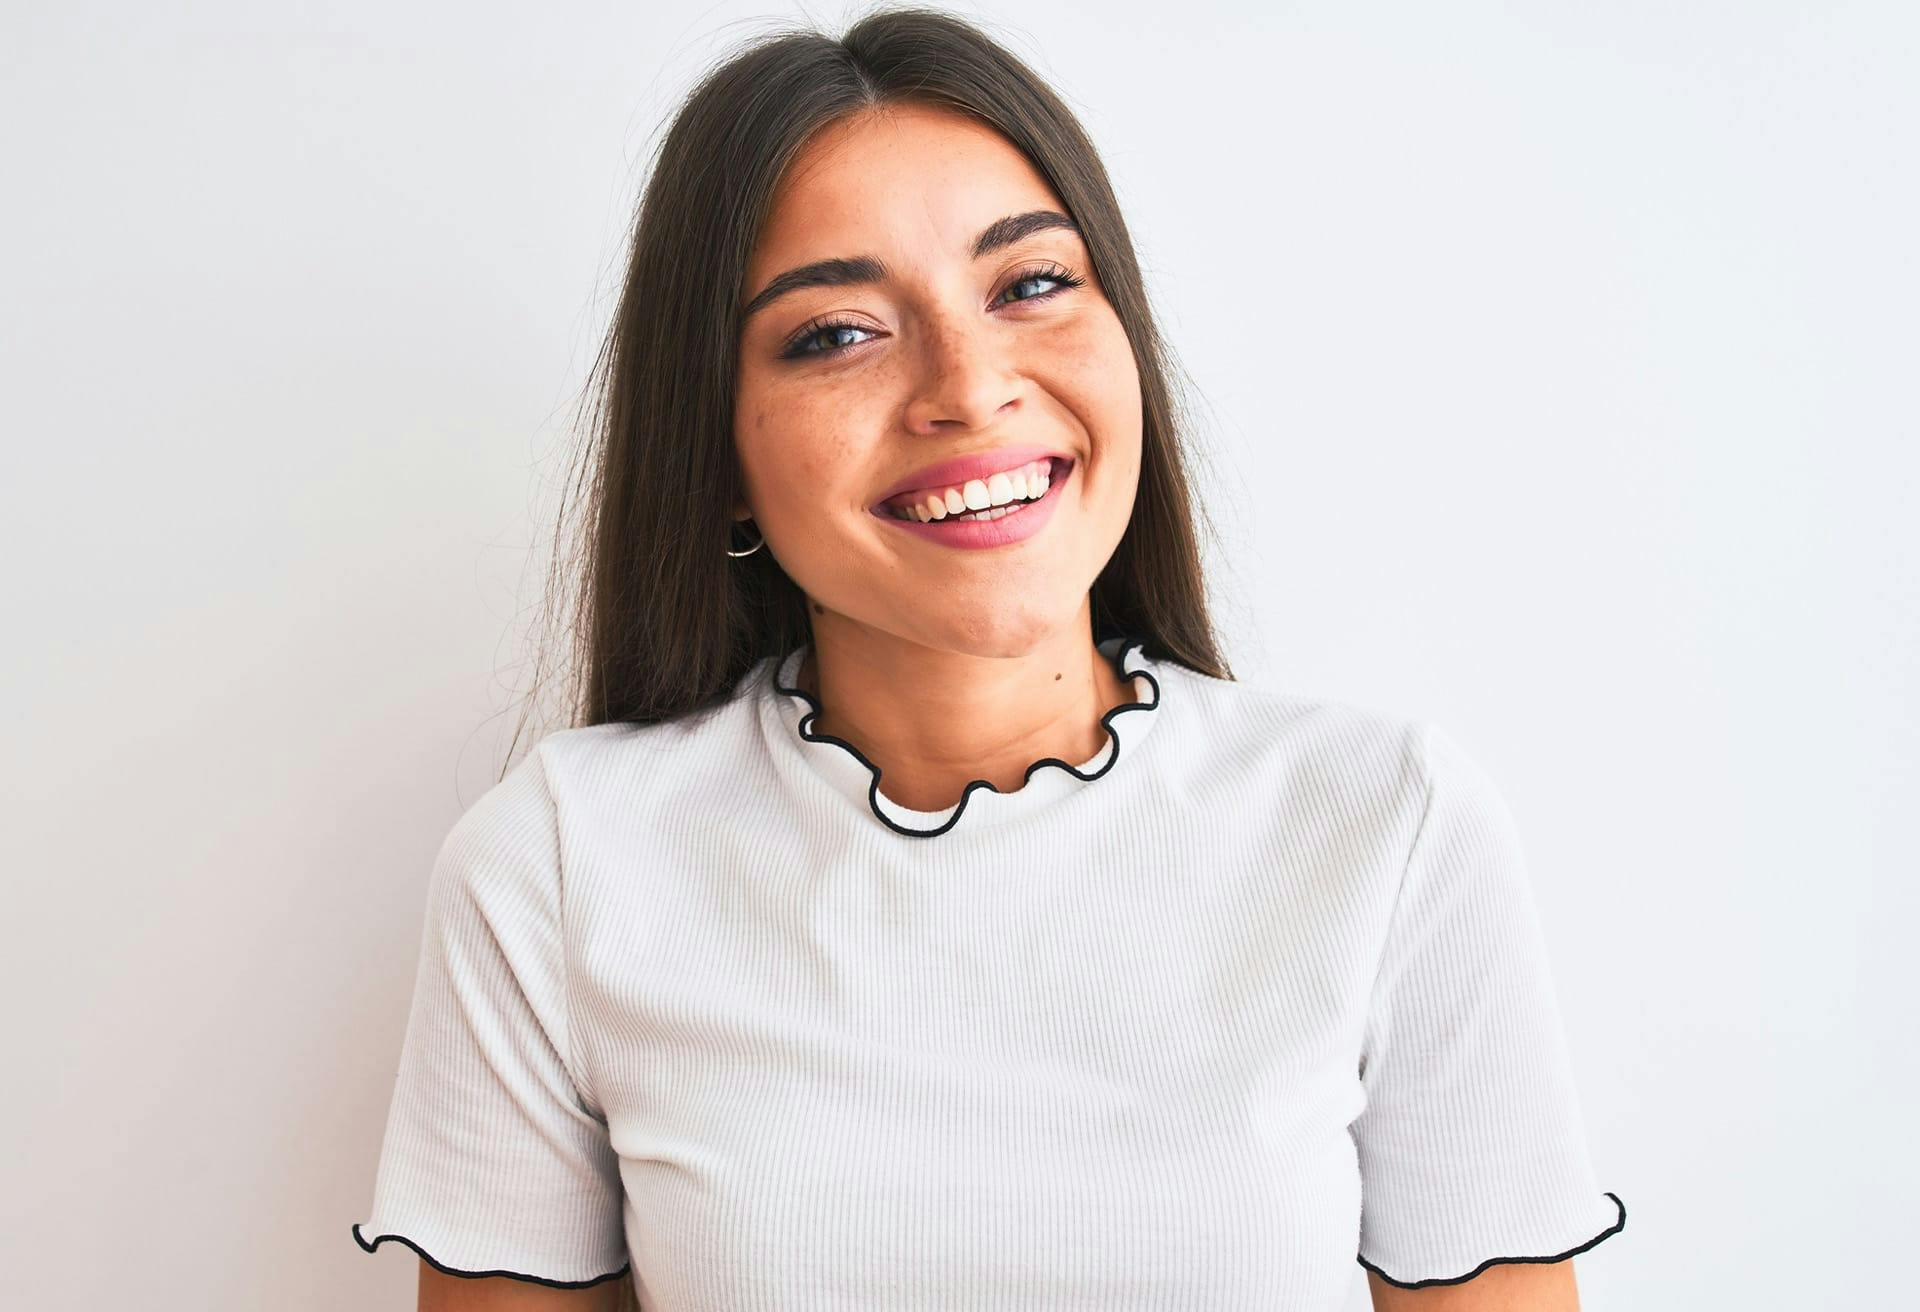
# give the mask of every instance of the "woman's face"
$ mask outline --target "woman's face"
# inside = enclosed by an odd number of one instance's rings
[[[735,437],[749,509],[777,562],[809,597],[815,626],[843,619],[926,646],[983,655],[1018,655],[1077,616],[1129,521],[1138,481],[1142,428],[1139,376],[1128,340],[1092,269],[1086,246],[1072,226],[1033,225],[1009,244],[993,244],[993,226],[1010,217],[1066,208],[1026,159],[991,129],[939,110],[898,106],[833,124],[815,137],[789,170],[747,269],[737,385]],[[965,500],[964,480],[915,477],[931,463],[1019,446],[1057,457],[1048,497],[994,523],[959,525],[908,526],[875,508],[895,489],[953,488]],[[783,273],[837,259],[839,279],[769,289]],[[986,472],[1030,463],[996,457]],[[993,545],[955,546],[961,534]]]

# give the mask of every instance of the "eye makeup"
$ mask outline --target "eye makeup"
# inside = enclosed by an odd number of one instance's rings
[[[808,343],[828,333],[849,331],[870,332],[865,325],[842,318],[831,318],[812,322],[800,329],[784,343],[779,358],[786,360],[833,357],[861,343],[845,342],[822,349],[810,348]],[[1022,304],[1049,300],[1069,290],[1085,286],[1085,280],[1056,264],[1050,263],[1020,271],[1002,293],[1027,282],[1044,281],[1059,284],[1049,291],[1017,299],[1007,304]]]

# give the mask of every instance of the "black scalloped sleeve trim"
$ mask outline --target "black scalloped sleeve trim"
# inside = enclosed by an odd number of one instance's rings
[[[881,769],[850,742],[830,734],[812,732],[811,726],[823,710],[818,700],[798,686],[790,687],[779,682],[778,672],[785,658],[774,665],[774,685],[779,692],[801,700],[810,708],[798,724],[800,735],[807,742],[831,744],[848,752],[873,775],[868,791],[868,804],[876,818],[896,832],[913,837],[935,837],[955,827],[963,814],[975,789],[1003,792],[987,779],[969,780],[951,817],[936,827],[924,830],[901,825],[885,814],[879,803]],[[1161,682],[1148,670],[1126,671],[1128,654],[1144,646],[1144,639],[1126,634],[1115,648],[1112,660],[1114,672],[1130,686],[1135,679],[1146,678],[1153,691],[1152,701],[1133,701],[1111,708],[1099,721],[1114,746],[1105,763],[1091,773],[1083,773],[1072,764],[1057,757],[1041,758],[1028,766],[1023,776],[1022,787],[1041,767],[1057,767],[1082,780],[1091,781],[1103,776],[1119,760],[1120,740],[1111,723],[1122,712],[1158,709],[1162,695]]]
[[[353,1238],[365,1252],[372,1253],[384,1242],[397,1241],[409,1248],[434,1269],[449,1275],[466,1278],[505,1277],[554,1288],[569,1289],[590,1287],[625,1276],[631,1267],[630,1262],[615,1271],[588,1279],[576,1281],[564,1281],[506,1270],[472,1271],[451,1268],[439,1262],[412,1240],[397,1234],[383,1234],[369,1242],[362,1234],[359,1222],[352,1225]]]
[[[1415,1289],[1433,1286],[1459,1284],[1476,1277],[1494,1265],[1520,1263],[1553,1263],[1565,1260],[1592,1248],[1606,1238],[1623,1230],[1626,1222],[1626,1211],[1623,1201],[1609,1190],[1604,1196],[1613,1200],[1620,1213],[1616,1222],[1588,1240],[1564,1252],[1549,1256],[1522,1256],[1489,1258],[1464,1275],[1411,1281],[1402,1281],[1391,1276],[1363,1257],[1356,1255],[1358,1263],[1388,1283],[1402,1288]]]

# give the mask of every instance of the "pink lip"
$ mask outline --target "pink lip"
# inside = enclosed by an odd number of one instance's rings
[[[1026,503],[1023,509],[995,520],[965,521],[952,518],[923,522],[913,519],[900,519],[881,507],[875,507],[872,512],[899,530],[943,546],[971,549],[1005,547],[1034,537],[1041,532],[1057,509],[1073,474],[1077,469],[1077,462],[1068,461],[1050,480],[1047,492],[1037,501]]]
[[[1013,469],[1025,464],[1043,459],[1062,461],[1072,458],[1067,454],[1038,444],[1016,444],[949,459],[923,467],[899,482],[881,496],[876,507],[903,493],[932,490],[961,485],[971,479],[983,479],[994,473]]]

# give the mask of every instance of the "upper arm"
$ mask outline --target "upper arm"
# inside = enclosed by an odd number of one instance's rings
[[[1572,1259],[1549,1263],[1496,1263],[1471,1279],[1457,1283],[1410,1288],[1392,1284],[1369,1269],[1367,1279],[1374,1312],[1580,1312]]]
[[[422,1260],[420,1267],[417,1312],[637,1312],[632,1281],[624,1277],[583,1288],[559,1288],[509,1277],[465,1277],[441,1272]]]
[[[1426,797],[1385,928],[1359,1060],[1364,1103],[1351,1127],[1361,1179],[1360,1262],[1387,1284],[1427,1301],[1379,1303],[1396,1308],[1506,1307],[1494,1291],[1530,1283],[1571,1282],[1566,1260],[1625,1228],[1625,1207],[1618,1195],[1601,1190],[1588,1153],[1579,1102],[1525,856],[1514,820],[1493,780],[1448,736],[1429,723],[1418,741]]]
[[[434,1271],[422,1277],[424,1292],[440,1287],[435,1275],[473,1283],[448,1286],[445,1307],[595,1307],[595,1286],[629,1279],[622,1179],[608,1124],[571,1042],[557,809],[538,747],[455,822],[433,862],[413,996],[395,1077],[369,1217],[351,1230],[369,1254],[388,1242],[410,1246]]]

